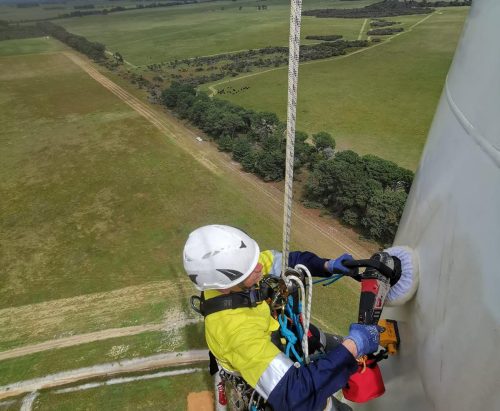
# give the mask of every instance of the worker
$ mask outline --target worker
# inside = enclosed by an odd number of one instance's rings
[[[279,323],[270,314],[270,307],[254,288],[264,276],[280,276],[282,253],[270,250],[261,252],[257,243],[243,231],[229,226],[219,225],[208,225],[195,230],[190,234],[183,251],[184,268],[197,289],[201,291],[205,318],[205,335],[208,347],[221,367],[230,371],[237,371],[248,384],[252,387],[276,410],[312,411],[323,409],[329,397],[346,385],[349,378],[357,369],[358,364],[355,358],[378,351],[379,326],[355,324],[351,325],[349,335],[334,348],[318,359],[306,365],[295,363],[282,352],[271,340],[272,333],[279,329]],[[310,252],[290,252],[288,266],[293,267],[297,264],[304,264],[314,276],[326,277],[336,273],[345,273],[349,270],[341,263],[352,258],[348,253],[336,259],[323,259]]]

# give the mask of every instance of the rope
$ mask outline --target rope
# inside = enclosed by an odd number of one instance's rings
[[[303,309],[304,322],[303,324],[304,330],[304,334],[302,344],[304,355],[304,360],[306,364],[309,363],[308,341],[308,337],[310,321],[312,307],[312,289],[313,283],[312,276],[308,268],[301,264],[295,265],[295,270],[300,270],[305,273],[307,280],[308,291],[307,295],[304,299],[306,303],[302,305]]]
[[[288,261],[291,223],[292,195],[294,155],[295,131],[297,94],[300,39],[301,14],[302,0],[292,0],[290,18],[289,53],[288,88],[287,121],[286,160],[285,183],[284,208],[283,229],[283,251],[282,270],[283,276],[286,269]]]
[[[293,331],[289,330],[287,326],[288,318],[283,312],[278,316],[278,320],[280,325],[280,332],[283,337],[287,340],[287,345],[285,351],[285,355],[290,358],[290,349],[298,362],[302,363],[302,359],[294,347],[297,341],[297,337]]]
[[[288,275],[286,278],[290,281],[295,282],[298,286],[300,290],[301,306],[303,307],[301,308],[306,307],[305,300],[306,296],[305,292],[304,285],[300,279],[296,276],[292,275]],[[305,334],[302,340],[302,346],[304,354],[304,358],[307,358],[308,346],[307,333],[303,333]]]

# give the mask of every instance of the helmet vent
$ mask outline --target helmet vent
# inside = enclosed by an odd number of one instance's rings
[[[197,280],[198,275],[189,275],[190,280],[195,284],[197,284],[196,278]]]
[[[243,241],[241,241],[241,244],[239,248],[241,249],[242,248],[247,248],[247,247]]]
[[[220,253],[220,251],[218,250],[214,251],[211,251],[202,256],[202,259],[206,259],[210,257],[212,257]]]
[[[235,270],[227,269],[217,269],[217,271],[218,271],[225,275],[232,281],[233,281],[243,276],[243,273],[239,271]]]

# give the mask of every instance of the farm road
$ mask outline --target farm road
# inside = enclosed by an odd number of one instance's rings
[[[208,350],[192,350],[184,352],[174,352],[154,355],[147,357],[125,360],[72,370],[49,375],[39,378],[19,382],[3,386],[0,386],[0,400],[6,398],[34,392],[44,389],[53,388],[86,380],[100,378],[104,378],[125,373],[150,371],[162,368],[193,364],[208,361]]]
[[[147,104],[131,94],[102,74],[92,66],[90,62],[71,52],[63,53],[73,62],[79,66],[93,78],[118,97],[159,129],[170,137],[176,145],[185,150],[208,169],[219,175],[225,170],[229,171],[231,175],[236,175],[246,187],[250,186],[261,194],[268,205],[272,202],[278,215],[282,215],[283,199],[283,192],[273,185],[263,182],[253,175],[242,171],[239,164],[229,161],[227,157],[219,153],[217,149],[208,144],[201,144],[195,141],[196,133],[167,114],[158,112]],[[365,257],[375,249],[376,245],[363,243],[356,240],[357,235],[339,225],[335,225],[317,217],[315,213],[294,202],[294,210],[292,214],[300,226],[299,231],[307,238],[315,238],[315,243],[320,242],[325,251],[325,255],[348,252],[357,258]]]
[[[2,352],[0,352],[0,361],[19,357],[48,350],[68,347],[107,339],[135,335],[145,332],[158,331],[168,331],[178,329],[190,324],[201,321],[201,318],[197,319],[189,319],[172,322],[167,326],[163,323],[147,324],[136,326],[108,329],[90,333],[81,334],[59,339],[51,340],[36,344],[21,347]]]

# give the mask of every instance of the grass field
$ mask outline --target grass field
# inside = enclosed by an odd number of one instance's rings
[[[288,46],[289,2],[282,0],[270,0],[265,2],[269,10],[258,11],[256,1],[241,0],[236,2],[222,1],[200,4],[112,14],[105,16],[91,16],[80,19],[57,20],[57,24],[64,26],[70,32],[84,36],[91,40],[103,43],[110,51],[119,51],[127,61],[137,66],[153,63],[240,50],[270,46]],[[364,19],[318,19],[305,16],[303,20],[302,38],[309,34],[340,34],[356,40]],[[304,5],[304,9],[322,7],[326,4],[337,7],[350,7],[361,6],[375,2],[375,0],[351,1],[347,2],[335,1],[314,0]]]
[[[403,22],[407,32],[373,48],[344,58],[307,63],[300,66],[297,115],[298,129],[313,133],[323,130],[331,133],[336,138],[339,149],[353,149],[358,152],[375,154],[412,169],[416,168],[460,33],[468,8],[448,8],[440,11],[409,31],[410,26],[427,17],[417,16],[399,17],[395,20]],[[258,110],[275,112],[284,120],[286,116],[287,67],[256,75],[225,82],[221,87],[229,85],[236,88],[248,86],[248,90],[224,97],[240,105]]]
[[[97,330],[166,321],[178,316],[188,316],[187,297],[196,292],[184,275],[180,255],[186,236],[196,226],[216,222],[241,226],[258,239],[262,248],[281,246],[281,222],[254,201],[242,184],[211,172],[130,108],[79,69],[61,52],[68,49],[52,39],[40,39],[0,42],[0,158],[0,278],[0,351],[39,342]],[[372,49],[347,58],[302,65],[300,74],[299,129],[331,131],[340,147],[376,153],[410,167],[415,167],[467,9],[446,9],[405,34]],[[219,2],[69,20],[64,22],[68,30],[102,42],[136,64],[271,45],[287,44],[289,3],[268,0],[269,11],[257,12],[254,2]],[[0,362],[0,384],[83,366],[160,352],[197,348],[204,344],[201,325],[192,325],[177,333],[151,332],[38,353]],[[208,375],[200,373],[61,394],[42,392],[35,402],[36,410],[111,409],[185,409],[187,391],[209,388]],[[346,333],[348,324],[356,320],[356,288],[344,280],[332,287],[316,287],[312,321],[327,331]],[[285,115],[286,69],[237,80],[238,86],[249,85],[250,89],[233,97],[236,103]],[[364,20],[304,18],[302,34],[342,34],[351,39],[357,38]],[[398,17],[407,29],[424,17]],[[375,2],[335,2],[335,6],[352,7]],[[333,3],[322,0],[305,5],[314,8]]]
[[[30,54],[52,53],[63,50],[64,46],[59,42],[46,37],[37,38],[18,40],[5,40],[0,43],[0,57]],[[1,62],[0,64],[5,64],[5,62]]]
[[[194,291],[190,286],[172,291],[172,283],[184,278],[180,256],[187,233],[197,226],[214,221],[245,227],[261,238],[263,244],[279,243],[279,230],[270,230],[266,216],[257,214],[239,193],[239,188],[226,184],[173,145],[150,124],[82,72],[61,54],[0,57],[1,117],[3,128],[0,152],[2,159],[0,170],[1,222],[1,272],[3,280],[0,289],[2,331],[0,335],[4,349],[32,342],[93,330],[160,320],[166,309]],[[173,292],[175,299],[167,299]]]
[[[78,345],[71,347],[55,349],[6,360],[0,361],[0,386],[24,380],[40,377],[59,372],[105,363],[148,356],[156,354],[202,348],[206,348],[203,324],[202,322],[167,331],[148,332],[131,336],[115,338]]]
[[[311,133],[324,130],[334,134],[340,149],[353,149],[360,153],[373,153],[411,169],[416,169],[426,137],[468,8],[443,8],[427,19],[420,15],[393,18],[401,23],[406,32],[383,44],[344,59],[309,62],[301,66],[299,82],[298,128]],[[267,46],[288,44],[289,4],[281,0],[267,1],[268,11],[257,11],[254,2],[218,2],[85,18],[59,21],[69,30],[105,44],[111,50],[120,51],[131,64],[140,66],[170,60]],[[223,96],[238,104],[258,110],[276,112],[284,120],[286,111],[287,69],[283,67],[248,77],[224,80],[220,87],[250,88],[236,94]],[[361,31],[365,19],[323,19],[303,17],[301,36],[304,44],[306,35],[342,34],[348,39],[366,38],[369,24]],[[304,5],[304,9],[323,7],[360,7],[375,1],[344,1],[328,2],[321,0]],[[422,24],[411,27],[425,18]]]
[[[2,83],[2,159],[1,178],[3,226],[2,244],[3,268],[8,273],[0,291],[2,308],[10,307],[125,287],[151,281],[175,279],[181,271],[179,252],[190,229],[207,221],[246,221],[265,232],[265,219],[256,215],[235,195],[233,190],[200,167],[194,166],[188,155],[176,149],[147,122],[85,75],[64,56],[46,55],[3,58],[0,79]]]
[[[2,284],[0,288],[0,349],[4,350],[28,344],[92,331],[161,321],[173,309],[188,312],[186,298],[195,291],[183,274],[180,255],[187,233],[199,225],[216,222],[241,226],[258,238],[262,248],[279,246],[281,237],[280,222],[270,217],[262,206],[256,208],[242,185],[209,172],[137,114],[73,65],[62,53],[0,57],[1,117],[3,127],[0,156],[4,159],[0,167],[1,225],[0,250]],[[319,295],[327,301],[339,292],[339,312],[336,318],[324,317],[327,327],[345,329],[354,305],[352,287],[340,288]]]
[[[237,225],[253,233],[263,248],[280,246],[281,222],[265,212],[263,206],[256,207],[242,185],[210,172],[130,108],[91,79],[60,52],[68,49],[53,39],[40,39],[0,42],[0,117],[3,127],[0,143],[0,195],[3,199],[0,210],[0,273],[3,281],[0,287],[0,351],[91,331],[167,321],[182,316],[192,316],[187,306],[187,297],[196,292],[185,278],[179,256],[187,233],[199,225],[216,222]],[[69,369],[160,352],[198,348],[204,345],[203,329],[199,323],[178,332],[152,332],[46,351],[0,362],[0,384],[37,377]],[[168,404],[168,409],[185,409],[187,391],[211,388],[206,373],[193,374],[63,394],[44,392],[36,400],[35,409],[104,409],[156,409]],[[346,332],[348,324],[356,319],[356,288],[348,283],[326,289],[317,287],[313,321],[327,331]],[[327,28],[310,34],[332,34]],[[19,409],[20,401],[7,405]],[[352,27],[353,37],[360,29]]]
[[[162,378],[101,387],[82,391],[58,394],[54,392],[42,393],[36,400],[35,406],[37,411],[46,410],[54,411],[59,410],[93,410],[102,409],[105,403],[105,410],[156,410],[185,411],[187,407],[187,396],[189,392],[197,392],[211,389],[212,385],[211,377],[208,372],[198,372],[196,373]]]

